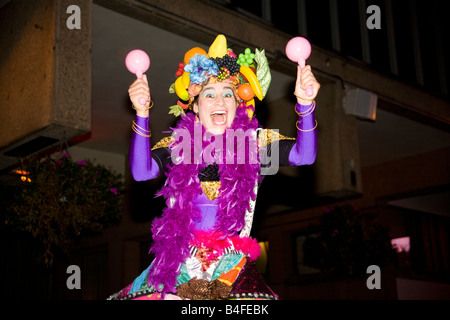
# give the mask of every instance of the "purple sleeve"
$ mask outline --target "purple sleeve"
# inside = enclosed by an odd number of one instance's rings
[[[309,165],[313,164],[316,158],[317,148],[317,130],[310,130],[315,127],[316,123],[315,118],[315,111],[310,112],[306,112],[311,109],[312,105],[303,106],[297,103],[295,107],[298,113],[304,113],[306,116],[299,116],[297,126],[297,137],[295,145],[292,148],[289,154],[289,162],[292,166]],[[300,131],[305,130],[307,131]]]
[[[133,133],[129,150],[129,156],[130,168],[133,178],[137,181],[144,181],[156,178],[159,174],[159,167],[156,162],[152,157],[151,150],[151,145],[150,138],[146,137],[140,135],[134,132]],[[149,118],[147,118],[136,116],[136,125],[147,130],[149,126]]]

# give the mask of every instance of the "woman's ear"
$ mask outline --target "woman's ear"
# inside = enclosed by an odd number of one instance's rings
[[[193,109],[194,113],[196,113],[197,115],[198,111],[198,104],[196,103],[193,104]]]

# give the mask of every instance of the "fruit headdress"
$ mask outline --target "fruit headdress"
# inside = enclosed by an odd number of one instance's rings
[[[170,93],[176,93],[179,98],[177,105],[170,107],[170,113],[178,116],[186,110],[205,85],[209,83],[224,81],[232,84],[235,89],[236,97],[240,107],[249,106],[255,107],[255,95],[260,101],[265,97],[271,81],[271,76],[268,61],[265,55],[265,51],[256,49],[254,53],[248,48],[242,53],[237,56],[232,50],[227,47],[227,41],[225,36],[220,33],[210,47],[208,52],[201,48],[195,47],[187,51],[184,56],[184,61],[179,63],[177,72],[176,73],[177,79],[170,89]],[[249,118],[253,117],[253,112],[250,113]]]

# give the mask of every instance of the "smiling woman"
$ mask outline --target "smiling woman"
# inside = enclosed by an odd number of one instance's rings
[[[235,117],[237,106],[237,101],[232,87],[227,82],[218,82],[218,83],[206,85],[200,93],[199,96],[198,102],[193,104],[193,111],[198,114],[199,119],[207,131],[217,135],[223,134],[227,128],[231,127],[231,125]]]
[[[169,112],[182,115],[171,136],[160,141],[152,148],[150,143],[149,110],[152,106],[149,86],[145,75],[130,86],[129,95],[136,112],[129,155],[131,172],[135,180],[142,181],[166,175],[167,181],[157,195],[165,197],[167,206],[164,210],[162,216],[155,219],[152,226],[153,243],[150,250],[156,256],[149,267],[128,286],[109,298],[114,299],[143,299],[148,300],[177,299],[278,299],[277,295],[266,285],[254,264],[261,250],[257,240],[250,237],[257,190],[264,174],[265,158],[260,153],[239,158],[240,151],[271,150],[266,154],[277,154],[277,165],[292,166],[311,164],[315,161],[317,139],[314,100],[320,86],[308,66],[298,70],[295,92],[297,99],[295,110],[299,117],[297,124],[297,139],[284,137],[271,130],[262,130],[254,114],[255,108],[254,95],[262,101],[270,83],[270,70],[263,50],[252,54],[248,48],[239,58],[228,48],[225,36],[219,35],[207,52],[196,47],[187,52],[183,63],[178,65],[177,78],[172,88],[180,99],[176,107],[183,108],[177,112]],[[312,85],[313,95],[307,96],[304,89]],[[146,100],[145,106],[139,103],[142,98]],[[211,157],[203,157],[210,152]]]

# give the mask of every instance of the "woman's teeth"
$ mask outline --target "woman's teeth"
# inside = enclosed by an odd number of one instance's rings
[[[227,112],[225,111],[216,111],[211,113],[212,122],[217,125],[222,125],[226,123],[227,117]]]

